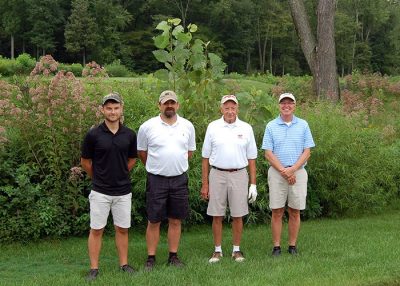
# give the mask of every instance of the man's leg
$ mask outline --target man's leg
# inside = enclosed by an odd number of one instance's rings
[[[128,228],[122,228],[115,225],[114,227],[115,229],[115,241],[118,253],[119,259],[119,265],[122,266],[128,264]]]
[[[240,246],[241,237],[243,229],[243,222],[242,217],[233,217],[232,226],[233,244],[235,246]]]
[[[88,240],[88,250],[90,261],[90,268],[93,269],[98,269],[99,267],[99,257],[101,249],[102,243],[102,237],[104,229],[104,228],[100,229],[91,229],[90,232]]]
[[[160,235],[160,222],[156,223],[151,223],[153,222],[148,221],[148,224],[146,232],[146,239],[148,255],[156,255],[157,246],[159,241]]]
[[[213,233],[214,245],[217,246],[221,246],[222,240],[222,230],[223,216],[213,216],[212,229]]]
[[[289,218],[288,225],[289,245],[292,246],[296,246],[297,239],[300,227],[300,210],[294,209],[293,209],[289,207],[288,210]]]
[[[281,237],[282,227],[282,220],[284,212],[284,208],[280,208],[278,209],[272,209],[271,227],[272,233],[272,238],[274,247],[276,247],[280,246]]]
[[[181,220],[178,219],[168,218],[169,223],[168,230],[168,240],[169,252],[173,253],[177,253],[178,251],[181,233]]]

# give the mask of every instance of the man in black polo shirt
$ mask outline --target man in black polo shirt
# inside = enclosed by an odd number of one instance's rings
[[[81,164],[87,173],[92,179],[92,190],[89,196],[90,206],[90,232],[88,242],[88,249],[90,261],[90,270],[87,276],[87,280],[95,280],[99,272],[98,265],[104,228],[107,223],[107,219],[111,209],[115,230],[115,238],[119,259],[120,269],[125,272],[133,273],[134,269],[128,264],[128,232],[131,222],[131,184],[129,174],[136,161],[137,155],[137,151],[136,134],[131,130],[120,123],[123,110],[123,103],[121,97],[116,93],[107,94],[103,99],[101,111],[105,119],[103,123],[96,127],[91,129],[87,134],[82,145]]]

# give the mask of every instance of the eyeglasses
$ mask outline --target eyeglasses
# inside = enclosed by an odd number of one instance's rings
[[[293,105],[296,103],[294,102],[281,102],[278,104],[283,105]]]

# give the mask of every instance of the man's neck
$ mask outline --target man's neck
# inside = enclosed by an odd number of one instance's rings
[[[117,133],[117,130],[118,132],[120,122],[118,121],[111,122],[106,120],[105,119],[105,123],[108,128],[113,134]]]
[[[292,121],[293,119],[293,114],[289,115],[285,115],[287,116],[281,115],[281,119],[285,122],[287,123]]]
[[[160,114],[161,120],[167,124],[169,125],[173,125],[177,120],[177,116],[176,114],[172,117],[169,118],[162,114]]]

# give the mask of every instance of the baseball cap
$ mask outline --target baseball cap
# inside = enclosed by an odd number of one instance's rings
[[[114,92],[112,93],[111,93],[103,97],[102,104],[103,106],[107,101],[111,100],[114,101],[118,103],[122,103],[122,100],[119,94],[115,92]]]
[[[178,102],[177,97],[174,91],[168,90],[161,92],[159,99],[159,103],[163,104],[169,100],[174,100],[172,101]]]
[[[284,93],[280,95],[279,98],[278,103],[279,103],[285,98],[289,98],[293,100],[295,103],[296,101],[296,100],[293,94],[291,93]]]
[[[230,100],[236,103],[237,105],[238,103],[238,101],[235,95],[224,95],[221,100],[221,104],[223,104],[228,101]]]

